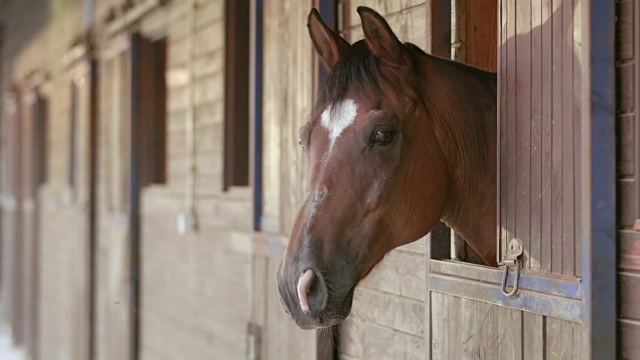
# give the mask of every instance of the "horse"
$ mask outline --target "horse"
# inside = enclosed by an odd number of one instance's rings
[[[496,266],[497,154],[496,75],[463,64],[429,55],[410,43],[401,43],[383,17],[370,8],[358,7],[364,39],[351,44],[327,26],[313,8],[308,17],[308,30],[317,54],[329,72],[320,90],[309,118],[299,131],[300,142],[309,164],[310,178],[308,191],[297,213],[281,263],[277,271],[277,288],[283,308],[301,329],[318,329],[340,324],[350,313],[355,286],[394,248],[418,240],[442,220],[462,237],[480,261],[489,266]]]

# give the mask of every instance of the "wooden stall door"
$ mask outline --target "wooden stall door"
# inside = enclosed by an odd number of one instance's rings
[[[131,326],[133,305],[130,298],[131,275],[129,263],[130,259],[128,210],[130,174],[130,142],[131,64],[130,40],[124,36],[113,40],[111,51],[105,52],[101,72],[104,76],[101,88],[102,95],[99,137],[100,173],[98,180],[99,193],[97,206],[98,210],[97,216],[99,225],[97,235],[96,336],[96,359],[102,360],[113,359],[128,359],[131,352]]]
[[[536,358],[559,359],[580,359],[588,356],[584,351],[591,346],[583,342],[588,311],[581,277],[582,241],[586,238],[581,224],[583,217],[583,195],[588,182],[582,178],[584,132],[582,128],[589,119],[583,112],[585,65],[582,46],[589,41],[587,23],[582,17],[589,3],[581,0],[543,1],[500,0],[498,4],[498,61],[499,199],[498,213],[499,237],[498,261],[502,261],[509,250],[508,243],[515,238],[521,240],[524,248],[523,265],[518,293],[510,298],[501,291],[502,270],[450,261],[430,259],[428,280],[430,359],[470,358],[513,359]],[[514,273],[511,269],[508,285],[511,290]],[[460,338],[468,340],[461,344]]]
[[[165,182],[165,90],[164,76],[166,56],[166,44],[164,40],[151,41],[138,34],[120,36],[113,40],[113,48],[106,52],[103,70],[102,122],[100,126],[101,157],[99,161],[100,174],[98,188],[100,201],[97,205],[100,224],[98,231],[98,283],[96,291],[97,316],[96,359],[136,359],[138,353],[140,298],[139,290],[140,268],[140,191],[145,185]]]

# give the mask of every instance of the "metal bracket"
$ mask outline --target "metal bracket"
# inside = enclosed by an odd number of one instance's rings
[[[523,254],[524,250],[523,244],[521,240],[515,238],[510,241],[504,260],[498,264],[504,267],[503,277],[501,287],[501,291],[505,296],[510,297],[516,294],[518,290],[520,271],[522,264],[521,258]],[[507,285],[507,281],[510,268],[515,268],[515,276],[512,290],[508,292]]]

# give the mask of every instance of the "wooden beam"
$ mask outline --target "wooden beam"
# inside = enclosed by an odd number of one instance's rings
[[[582,352],[585,359],[616,359],[617,338],[616,334],[617,298],[616,259],[617,246],[616,235],[616,156],[615,111],[616,107],[615,74],[615,3],[609,0],[581,1],[575,11],[581,11],[582,23],[581,29],[583,42],[581,58],[585,60],[581,74],[585,85],[582,93],[583,123],[581,136],[582,154],[588,154],[582,164],[584,184],[580,195],[589,206],[584,206],[580,209],[582,232],[585,236],[581,254],[584,295],[585,318],[583,324]]]

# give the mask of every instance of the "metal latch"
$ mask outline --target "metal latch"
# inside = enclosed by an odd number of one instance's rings
[[[516,294],[518,290],[520,271],[522,264],[521,258],[524,250],[522,241],[516,238],[510,240],[506,255],[503,261],[498,264],[504,267],[504,269],[501,287],[501,291],[505,296],[510,297]],[[507,281],[510,268],[515,268],[515,276],[513,284],[513,288],[511,291],[507,291]]]

